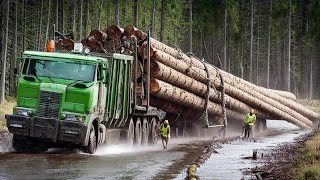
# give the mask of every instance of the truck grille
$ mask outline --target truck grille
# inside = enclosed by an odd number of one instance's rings
[[[54,118],[58,118],[59,112],[60,103],[62,94],[60,93],[44,91],[40,91],[40,98],[39,102],[38,115],[39,117]]]

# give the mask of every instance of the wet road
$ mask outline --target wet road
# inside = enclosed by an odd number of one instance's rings
[[[173,141],[168,151],[162,150],[162,146],[159,142],[157,145],[150,147],[139,147],[124,145],[119,145],[103,146],[99,147],[95,155],[90,155],[79,152],[71,152],[61,149],[49,149],[48,152],[40,154],[30,154],[4,153],[0,154],[0,179],[158,179],[163,173],[172,172],[168,167],[183,158],[186,153],[182,150],[179,150],[180,143],[184,144],[191,141],[182,139]]]
[[[51,149],[47,152],[42,154],[27,154],[5,153],[0,153],[0,179],[157,179],[162,178],[166,179],[170,178],[183,179],[186,177],[185,170],[185,166],[193,161],[192,158],[196,158],[200,155],[194,152],[202,153],[202,146],[193,142],[190,146],[190,141],[197,141],[195,140],[181,140],[174,139],[168,151],[163,151],[161,143],[151,147],[141,147],[122,145],[115,145],[99,147],[95,155],[89,155],[78,152],[70,152],[59,149]],[[275,146],[280,143],[291,141],[300,134],[304,132],[289,124],[283,124],[276,122],[268,122],[269,130],[280,130],[286,132],[279,135],[262,138],[258,138],[257,142],[241,141],[236,141],[229,144],[223,145],[222,149],[218,149],[219,154],[214,154],[199,168],[198,173],[201,179],[240,179],[243,177],[241,169],[253,166],[250,160],[245,160],[240,157],[251,156],[253,149],[270,148]]]
[[[258,150],[258,157],[262,155],[260,149],[267,150],[275,147],[279,144],[287,142],[292,142],[297,137],[310,131],[301,130],[297,127],[284,121],[268,121],[267,124],[269,132],[276,131],[282,131],[283,133],[276,135],[264,137],[256,138],[256,141],[243,141],[241,140],[235,141],[229,144],[222,145],[222,148],[217,150],[219,154],[213,154],[198,170],[198,174],[201,180],[202,179],[252,179],[252,177],[244,176],[241,170],[243,169],[255,167],[257,165],[254,160],[250,159],[243,159],[246,157],[252,157],[253,151],[254,149]],[[180,179],[186,176],[183,170],[180,175],[175,179]]]

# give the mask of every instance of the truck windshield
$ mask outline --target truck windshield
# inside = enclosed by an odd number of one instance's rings
[[[24,68],[22,73],[26,75],[32,75],[41,77],[58,78],[64,79],[81,81],[86,82],[90,82],[94,81],[96,65],[88,64],[73,63],[65,62],[54,61],[44,60],[32,59],[30,60],[26,60],[24,66],[27,68]]]

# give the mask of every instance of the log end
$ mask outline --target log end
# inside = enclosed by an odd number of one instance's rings
[[[160,86],[156,79],[152,78],[150,80],[150,89],[152,93],[156,93],[160,91]]]

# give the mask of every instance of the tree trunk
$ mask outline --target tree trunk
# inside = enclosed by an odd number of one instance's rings
[[[225,5],[224,20],[224,49],[223,47],[224,52],[224,56],[223,65],[222,69],[227,70],[227,15],[228,1],[226,0],[225,3],[226,3]]]
[[[192,29],[193,25],[192,14],[192,0],[189,0],[189,52],[193,52],[192,46],[193,46],[192,40],[193,42],[192,36],[193,38],[192,34],[193,35]]]
[[[138,0],[134,0],[133,11],[133,15],[134,17],[133,18],[134,22],[133,23],[135,27],[138,27]]]
[[[260,93],[260,91],[264,92],[262,88],[259,88],[254,85],[239,78],[239,79],[231,74],[221,71],[223,73],[225,80],[226,92],[235,98],[244,102],[244,98],[248,96],[253,97],[250,99],[247,98],[246,104],[250,104],[254,107],[268,113],[273,116],[277,117],[281,117],[293,123],[299,123],[297,119],[299,119],[303,122],[308,124],[308,126],[312,126],[311,120],[310,121],[294,111],[270,98]],[[170,67],[175,69],[193,78],[205,83],[206,72],[204,70],[190,66],[186,61],[177,60],[177,59],[167,54],[160,51],[156,51],[154,59],[163,62]],[[221,83],[217,79],[217,73],[215,69],[210,66],[208,66],[209,71],[214,85],[218,87]],[[189,62],[193,61],[195,65],[198,60],[193,60],[189,58]],[[288,102],[288,99],[287,104],[294,104],[294,102]],[[277,110],[275,114],[274,111],[273,105]],[[269,96],[269,91],[265,93]],[[282,113],[286,115],[282,117]],[[308,111],[302,110],[306,113]],[[174,51],[174,49],[171,50]]]
[[[164,11],[165,13],[166,0],[161,0],[161,10],[160,23],[161,21],[160,26],[160,41],[163,42],[164,38],[164,30],[165,16]]]
[[[250,54],[249,67],[250,65],[249,69],[250,67],[249,72],[249,81],[252,82],[253,66],[253,0],[250,0],[251,11],[250,14],[250,22],[251,20],[250,27]]]
[[[114,17],[115,19],[114,18],[114,22],[118,27],[119,25],[119,0],[114,0],[115,12]]]
[[[72,0],[74,1],[70,1],[70,5],[72,6],[72,13],[73,11],[72,18],[72,32],[75,33],[76,31],[76,2],[75,4],[76,0]]]
[[[5,100],[5,92],[6,88],[5,84],[6,78],[6,66],[7,52],[8,46],[7,48],[8,42],[8,38],[9,20],[9,13],[10,7],[9,1],[6,1],[5,5],[5,15],[3,31],[3,43],[2,48],[3,46],[2,57],[1,70],[0,87],[0,104],[4,102]]]
[[[205,100],[200,97],[193,94],[184,90],[167,83],[160,80],[155,79],[151,79],[150,90],[151,88],[151,94],[156,97],[162,99],[178,104],[182,106],[197,110],[203,110],[205,104]],[[210,101],[208,102],[208,106],[207,108],[210,113],[220,116],[222,116],[222,107],[218,104],[217,104]],[[227,110],[227,115],[229,118],[232,117],[243,117],[245,115],[232,110]]]
[[[84,1],[86,2],[85,7],[86,8],[85,13],[85,19],[86,19],[84,23],[84,37],[88,37],[87,36],[89,25],[89,12],[90,14],[89,7],[89,0]]]
[[[288,66],[287,73],[288,73],[287,78],[287,90],[290,91],[291,89],[290,85],[291,81],[291,59],[290,61],[291,57],[291,0],[289,0],[289,7],[288,28],[288,48],[287,52],[288,52],[287,58],[288,58],[287,62]]]
[[[257,48],[256,53],[256,85],[259,85],[259,47],[260,49],[259,44],[259,22],[257,25],[257,35],[256,39],[257,41],[256,50]]]
[[[41,45],[42,33],[42,21],[43,15],[42,17],[43,11],[43,7],[44,3],[43,0],[41,0],[41,4],[40,15],[39,19],[40,17],[39,30],[38,39],[38,43],[37,50],[40,51],[40,48],[42,44]]]
[[[11,91],[12,92],[11,95],[15,96],[16,92],[17,82],[17,78],[14,74],[14,68],[17,68],[17,64],[18,44],[18,3],[16,0],[15,5],[15,17],[14,34],[14,45],[13,49],[14,49],[12,62],[11,63],[11,70],[12,75],[10,77],[12,78]]]
[[[105,0],[100,0],[99,8],[98,21],[98,28],[100,31],[101,27],[101,17],[103,5],[103,1]]]
[[[271,14],[272,16],[272,0],[270,0],[270,10],[269,15],[268,30],[268,37],[267,58],[267,88],[270,88],[270,52],[271,36],[271,30],[272,18]]]
[[[51,14],[50,16],[51,8],[51,0],[49,0],[48,5],[47,21],[46,31],[45,42],[45,46],[44,46],[46,50],[47,46],[49,32],[50,22],[50,18]]]
[[[150,23],[150,36],[153,37],[154,37],[154,33],[155,23],[154,25],[155,21],[155,0],[152,0],[151,14]]]
[[[56,0],[56,13],[55,26],[55,30],[58,31],[59,31],[59,0]]]
[[[79,35],[79,40],[82,40],[82,32],[83,34],[82,26],[83,22],[82,24],[83,9],[83,2],[84,1],[80,0],[79,13],[78,11],[79,21],[79,33],[78,31]]]
[[[22,7],[23,14],[22,12],[23,16],[23,35],[22,48],[24,52],[26,49],[26,20],[27,22],[26,13],[26,8],[25,10],[26,4],[26,0],[23,0],[23,9]],[[51,1],[52,0],[49,0],[49,6]],[[48,44],[45,44],[45,48],[46,46]],[[49,11],[50,13],[50,10]]]

